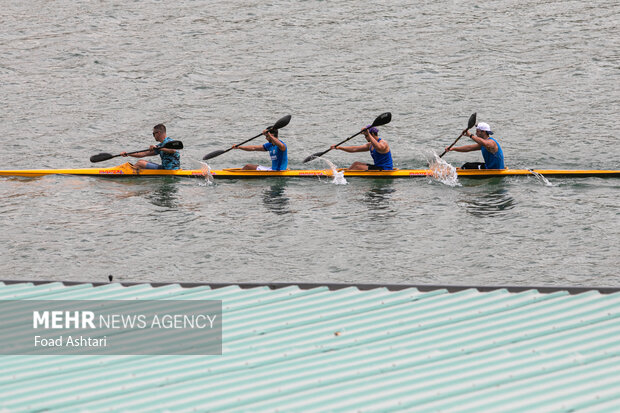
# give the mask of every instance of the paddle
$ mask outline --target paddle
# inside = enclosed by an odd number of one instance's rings
[[[385,125],[391,121],[391,112],[385,112],[377,117],[371,125],[370,127],[363,129],[365,130],[373,127]],[[322,156],[331,150],[331,146],[330,148],[322,152],[318,152],[312,155],[311,155],[304,159],[303,163],[306,163],[312,160]],[[360,131],[339,143],[335,145],[336,147],[341,145],[356,136],[362,133],[362,131]]]
[[[90,157],[90,162],[95,163],[105,161],[122,155],[120,154],[114,155],[107,153],[100,153]],[[176,140],[172,140],[163,145],[162,148],[179,150],[183,148],[183,142]],[[129,155],[150,150],[149,148],[143,150],[126,153]]]
[[[221,155],[233,149],[234,147],[242,145],[246,143],[263,135],[263,132],[257,135],[225,150],[220,150],[214,151],[204,156],[203,160],[211,159]],[[291,119],[291,115],[287,115],[279,119],[273,126],[266,128],[271,131],[276,130],[284,127],[288,125]]]
[[[464,136],[467,131],[473,127],[476,123],[476,113],[473,113],[470,117],[468,122],[468,126],[451,145],[438,157],[442,158],[448,151],[448,150],[452,148],[458,141],[462,136]]]

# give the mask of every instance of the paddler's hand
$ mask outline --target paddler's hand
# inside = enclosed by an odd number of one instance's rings
[[[121,152],[121,154],[120,155],[124,157],[127,157],[128,156],[127,152]]]
[[[331,150],[336,149],[341,149],[336,145],[331,145],[330,149],[333,149]]]
[[[363,128],[361,131],[362,134],[366,137],[368,137],[369,133],[367,128]]]
[[[269,139],[275,139],[277,138],[273,135],[271,130],[269,129],[265,129],[267,130],[263,131],[264,136]]]

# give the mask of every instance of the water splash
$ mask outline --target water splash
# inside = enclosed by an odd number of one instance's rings
[[[332,183],[336,185],[345,185],[348,183],[345,177],[344,176],[344,171],[339,171],[337,167],[334,163],[327,159],[325,158],[320,157],[313,159],[312,162],[317,161],[315,160],[319,159],[325,162],[329,166],[332,171],[333,177]]]
[[[528,171],[534,175],[538,180],[542,182],[545,186],[552,187],[553,185],[545,176],[531,169],[528,169]]]
[[[445,161],[441,158],[434,152],[432,152],[432,159],[428,160],[429,162],[429,171],[431,172],[429,176],[431,176],[440,182],[446,185],[453,187],[462,185],[458,181],[458,175],[455,167]]]
[[[205,178],[205,182],[204,184],[205,186],[209,186],[214,185],[214,180],[213,175],[212,175],[210,166],[205,162],[200,161],[202,173]]]

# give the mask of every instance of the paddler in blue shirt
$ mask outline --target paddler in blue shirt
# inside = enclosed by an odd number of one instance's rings
[[[172,138],[166,136],[166,128],[164,124],[159,124],[155,126],[154,125],[152,134],[155,139],[159,143],[155,145],[151,145],[149,150],[141,152],[130,154],[126,152],[121,153],[122,156],[130,156],[138,158],[149,156],[160,155],[162,165],[145,160],[140,160],[132,167],[135,169],[160,169],[171,170],[180,169],[180,153],[176,150],[161,147],[172,140]]]
[[[272,163],[271,167],[254,164],[247,164],[241,169],[248,170],[271,171],[281,171],[286,170],[288,165],[287,148],[286,144],[278,138],[278,130],[271,130],[267,129],[262,132],[268,142],[262,145],[251,145],[239,146],[235,145],[233,149],[240,149],[246,151],[265,151],[269,152]]]
[[[330,149],[337,149],[352,153],[369,151],[375,164],[370,164],[356,161],[347,169],[354,170],[393,170],[393,163],[389,144],[383,139],[378,137],[379,132],[376,127],[370,127],[373,125],[369,125],[361,130],[368,143],[357,146],[340,146],[332,145]]]
[[[465,135],[472,139],[476,144],[466,145],[458,147],[446,148],[446,151],[468,152],[472,151],[481,150],[485,163],[467,163],[463,165],[462,169],[505,169],[503,152],[501,146],[495,139],[490,137],[493,133],[488,123],[481,122],[476,125],[476,135],[466,131]]]

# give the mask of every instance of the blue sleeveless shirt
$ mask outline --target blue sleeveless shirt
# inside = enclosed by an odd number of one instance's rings
[[[481,148],[482,155],[484,159],[485,163],[485,169],[505,169],[504,161],[504,157],[502,149],[498,142],[494,138],[490,138],[497,144],[498,150],[495,154],[489,152],[483,145]]]
[[[386,153],[381,153],[376,150],[371,143],[370,152],[373,159],[374,165],[383,169],[384,170],[393,170],[393,162],[391,154],[391,150]],[[377,141],[381,141],[381,137]]]
[[[275,145],[270,142],[265,143],[263,146],[264,149],[269,152],[272,163],[271,169],[274,171],[279,171],[287,169],[288,160],[287,156],[287,147],[285,143],[280,141],[285,145],[286,149],[283,151]]]

